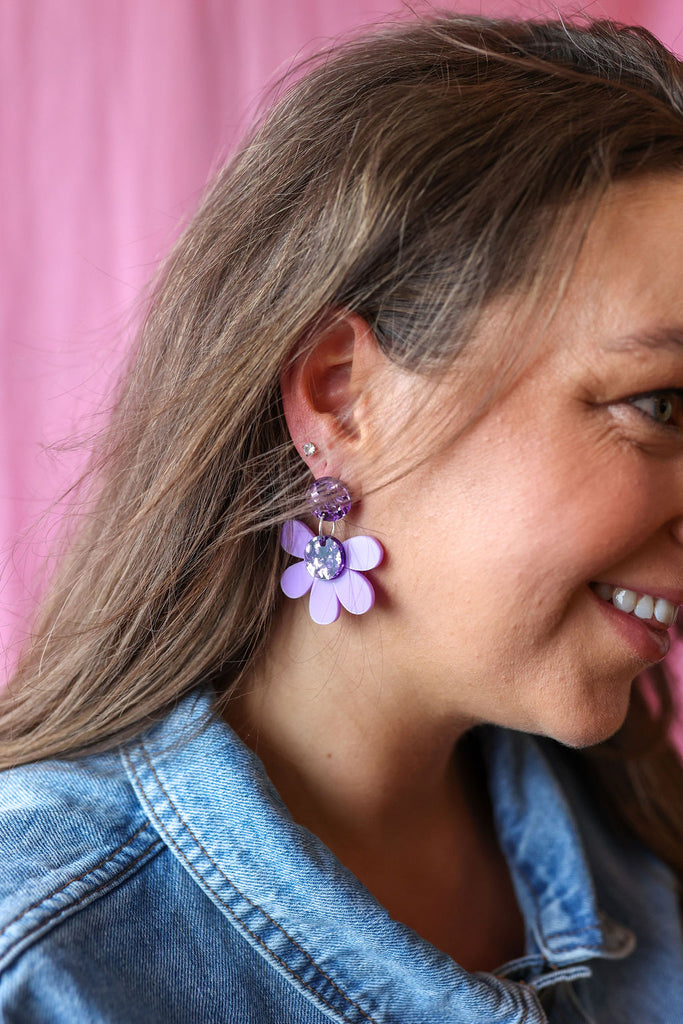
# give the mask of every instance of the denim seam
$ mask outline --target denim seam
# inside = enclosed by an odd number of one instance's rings
[[[578,936],[583,933],[600,930],[600,924],[586,926],[570,930],[552,933],[544,937],[545,941],[549,942],[554,939],[574,936]],[[553,949],[553,955],[560,954],[571,951],[576,947],[572,944]],[[582,948],[589,950],[594,950],[599,951],[603,949],[603,944],[599,943],[583,943]]]
[[[575,945],[572,944],[552,949],[553,954],[561,954],[565,952],[570,952],[576,949]],[[580,949],[601,951],[604,948],[601,944],[583,943]]]
[[[298,949],[314,968],[319,972],[345,1000],[358,1010],[363,1017],[372,1024],[380,1024],[374,1018],[367,1014],[359,1004],[352,1000],[279,923],[274,920],[262,907],[247,897],[224,873],[195,835],[166,790],[154,767],[142,742],[139,747],[152,774],[178,820],[195,843],[218,873],[238,896],[259,912]],[[285,970],[295,978],[312,994],[336,1013],[340,1013],[339,1009],[313,988],[298,974],[259,936],[255,934],[220,895],[215,890],[197,868],[189,861],[181,848],[169,834],[167,829],[156,813],[150,801],[149,809],[165,835],[187,865],[190,871],[196,873],[219,902],[256,942],[269,952]],[[142,781],[126,749],[125,756],[131,770],[144,792]]]
[[[0,938],[4,935],[9,928],[32,910],[36,909],[49,899],[62,892],[70,885],[74,882],[83,880],[89,874],[101,868],[121,852],[128,846],[133,843],[138,836],[152,824],[148,821],[124,843],[110,853],[107,857],[78,876],[71,878],[61,886],[49,893],[44,897],[25,908],[17,915],[8,922],[0,931]]]
[[[535,992],[544,992],[548,989],[553,986],[567,985],[571,987],[575,981],[584,979],[590,977],[592,973],[589,968],[581,964],[562,968],[558,971],[542,975],[531,983]]]
[[[590,931],[600,930],[600,924],[596,922],[596,924],[558,932],[550,933],[545,937],[549,939],[554,938],[560,938],[565,936],[576,935]]]
[[[78,906],[86,899],[110,886],[127,873],[154,850],[164,844],[160,838],[155,840],[139,855],[119,872],[95,888],[90,890],[66,906],[56,909],[54,913],[50,915],[13,941],[1,955],[3,960],[21,943],[36,932],[52,922],[56,921],[60,916]],[[30,910],[39,907],[53,896],[63,891],[68,886],[63,886],[23,912],[5,927],[0,935],[4,934],[11,924],[21,919]],[[90,870],[94,871],[108,863],[114,856],[135,840],[135,836],[108,858]],[[71,880],[78,881],[87,876],[90,872]],[[149,827],[149,823],[135,835],[137,836],[145,828]]]
[[[528,999],[535,1004],[536,1009],[540,1009],[541,1013],[543,1013],[547,1022],[547,1016],[541,1005],[540,1005],[538,997],[532,985],[525,981],[517,982],[521,989],[526,990],[528,994]],[[524,1017],[518,1024],[526,1024],[529,1016],[530,1009],[528,1005],[524,1010]]]
[[[519,985],[520,989],[527,989],[529,994],[527,1000],[532,1001],[538,1005],[538,1000],[530,985],[524,982],[516,982],[515,984]],[[523,1007],[524,1015],[522,1019],[514,1024],[527,1024],[530,1008],[527,1001],[527,1005]]]

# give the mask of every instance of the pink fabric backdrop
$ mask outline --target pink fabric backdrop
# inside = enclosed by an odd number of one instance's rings
[[[126,320],[140,288],[194,206],[212,167],[246,125],[264,85],[294,57],[341,32],[403,8],[399,0],[122,0],[99,4],[87,0],[0,0],[0,201],[2,212],[0,239],[0,613],[0,648],[8,666],[34,591],[33,573],[49,543],[58,508],[44,519],[28,540],[18,540],[75,474],[83,453],[49,451],[45,448],[87,431],[102,409],[126,343]],[[442,2],[436,6],[493,14],[568,14],[581,7],[591,14],[644,24],[674,49],[681,49],[683,14],[679,0],[603,0],[599,3]]]

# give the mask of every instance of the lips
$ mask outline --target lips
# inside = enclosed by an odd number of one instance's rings
[[[666,597],[620,586],[601,582],[590,583],[591,588],[599,598],[611,604],[620,611],[642,621],[652,628],[658,630],[667,630],[676,620],[678,613],[678,604]]]

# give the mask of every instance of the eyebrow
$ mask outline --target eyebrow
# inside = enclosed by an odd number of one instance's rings
[[[612,340],[604,347],[609,350],[624,351],[632,351],[640,349],[664,349],[679,352],[683,349],[683,324],[678,325],[667,325],[621,337]]]

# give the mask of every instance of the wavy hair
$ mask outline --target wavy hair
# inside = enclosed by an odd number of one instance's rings
[[[208,681],[225,702],[270,635],[284,557],[278,546],[278,524],[298,511],[306,471],[288,438],[277,381],[283,368],[332,310],[352,310],[365,317],[387,357],[420,374],[438,374],[462,356],[490,302],[517,294],[533,310],[552,282],[557,296],[604,190],[618,180],[683,168],[683,82],[680,63],[647,31],[606,21],[575,22],[494,20],[445,13],[382,26],[307,60],[211,184],[196,214],[159,272],[107,426],[92,453],[82,484],[83,509],[44,594],[0,710],[1,765],[110,747],[156,720],[185,693]],[[614,814],[681,871],[680,761],[665,737],[672,710],[671,690],[661,673],[655,673],[656,701],[635,694],[625,727],[612,741],[578,755]],[[525,355],[505,345],[497,389]]]

